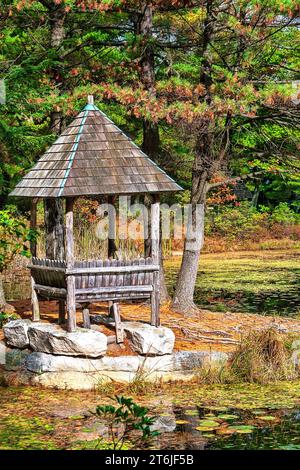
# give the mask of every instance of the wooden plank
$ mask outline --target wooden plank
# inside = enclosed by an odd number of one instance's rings
[[[150,286],[122,286],[116,287],[118,286],[110,287],[104,287],[89,289],[88,288],[84,289],[80,289],[76,290],[76,295],[85,294],[91,294],[104,293],[102,294],[109,293],[122,293],[139,292],[143,293],[144,292],[152,292],[153,290],[153,286],[148,285]],[[61,291],[64,289],[56,289]]]
[[[39,265],[29,264],[27,267],[34,271],[50,271],[56,273],[61,273],[65,274],[66,270],[66,268],[60,267],[58,267],[53,264],[53,266]],[[56,260],[51,260],[54,261]]]
[[[65,301],[61,300],[60,300],[58,305],[59,307],[59,313],[58,324],[61,325],[66,323],[66,314]]]
[[[46,297],[57,298],[66,298],[67,290],[63,288],[59,288],[46,286],[35,284],[34,288],[37,293]]]
[[[124,335],[123,326],[122,328],[120,313],[119,308],[119,304],[115,302],[113,304],[113,312],[115,323],[116,338],[116,342],[119,344],[124,342]]]
[[[131,276],[130,283],[132,286],[136,286],[138,282],[138,269],[137,271],[136,269],[132,271]],[[133,266],[138,266],[140,270],[139,261],[139,259],[137,259],[133,260]]]
[[[76,292],[76,302],[80,303],[87,302],[91,303],[97,301],[103,301],[107,302],[110,301],[114,301],[129,300],[129,293],[103,293],[100,291],[97,293],[85,293],[81,294]],[[136,292],[130,294],[130,300],[147,299],[151,299],[151,292]]]
[[[35,289],[35,281],[33,277],[31,275],[31,299],[32,317],[32,321],[39,321],[40,319],[40,314],[38,298],[37,293]]]
[[[101,274],[98,273],[102,272],[98,269],[103,267],[103,261],[101,260],[97,260],[96,262],[96,266],[97,270],[95,282],[95,287],[100,287],[102,286],[103,278]]]
[[[138,272],[138,279],[137,281],[138,285],[142,285],[145,284],[145,265],[145,260],[144,258],[140,258],[139,260],[139,264],[141,268],[142,266],[142,270]]]
[[[95,287],[95,274],[93,273],[89,273],[88,280],[88,287],[91,288]],[[96,267],[96,261],[90,261],[88,264],[90,268],[95,269]]]
[[[83,320],[83,328],[90,329],[91,327],[89,311],[90,310],[86,307],[85,307],[82,312]]]
[[[81,267],[79,268],[75,267],[71,269],[66,269],[66,275],[89,274],[101,274],[124,273],[138,272],[151,271],[155,271],[159,269],[159,265],[154,264],[144,265],[142,262],[142,265],[139,265],[139,259],[137,259],[135,265],[129,265],[129,261],[123,262],[123,266],[116,263],[101,267]]]
[[[131,276],[132,268],[135,268],[135,266],[132,266],[132,260],[125,260],[124,263],[127,268],[129,268],[129,269],[125,271],[124,276],[124,286],[130,285],[131,283]]]
[[[103,277],[102,284],[104,287],[108,287],[109,285],[109,274],[105,274],[104,272]],[[103,263],[103,267],[111,267],[110,262],[109,260],[104,260]],[[107,271],[107,273],[110,273],[110,271]]]
[[[66,198],[66,220],[65,227],[66,235],[65,233],[66,241],[66,262],[68,270],[73,268],[74,264],[74,249],[73,226],[73,212],[74,198]],[[69,332],[76,331],[76,313],[75,290],[75,275],[67,276],[67,328]]]

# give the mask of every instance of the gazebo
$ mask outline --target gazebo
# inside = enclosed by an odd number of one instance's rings
[[[159,193],[174,192],[183,189],[162,170],[128,137],[102,112],[94,105],[93,96],[88,96],[88,103],[22,180],[18,183],[11,196],[26,197],[31,198],[31,227],[36,227],[36,205],[39,199],[66,198],[66,212],[64,224],[65,259],[36,258],[36,244],[31,245],[32,259],[30,266],[32,285],[32,321],[39,321],[39,297],[59,300],[59,323],[65,322],[65,305],[67,313],[67,330],[72,333],[76,328],[76,303],[83,307],[83,327],[90,328],[88,305],[96,301],[109,301],[114,316],[117,342],[123,342],[123,337],[118,304],[119,300],[151,299],[151,324],[159,327],[159,239],[160,235],[159,222],[160,214]],[[118,260],[109,258],[105,260],[79,261],[74,259],[73,216],[74,199],[83,196],[105,196],[111,200],[115,195],[135,195],[148,193],[152,194],[151,215],[151,256],[133,260]]]

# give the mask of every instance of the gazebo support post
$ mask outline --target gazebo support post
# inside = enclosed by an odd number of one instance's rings
[[[108,206],[108,259],[114,258],[116,257],[117,247],[115,242],[116,236],[116,220],[114,208],[115,198],[116,200],[115,196],[108,196],[107,200]],[[109,300],[108,305],[108,312],[109,316],[113,317],[114,313],[113,302]]]
[[[116,236],[116,227],[115,206],[114,208],[115,200],[115,196],[108,196],[108,206],[109,204],[108,211],[108,258],[116,258],[117,253]]]
[[[66,216],[65,229],[66,251],[66,264],[68,271],[74,267],[74,248],[73,225],[73,212],[74,198],[66,198]],[[75,290],[75,275],[68,275],[67,278],[67,329],[70,333],[76,330],[76,313]]]
[[[65,301],[63,300],[59,300],[58,303],[59,309],[59,313],[58,324],[61,325],[66,323],[66,314]]]
[[[33,277],[31,275],[31,299],[32,317],[32,321],[40,321],[40,314],[38,297],[35,288],[35,282]],[[32,230],[36,230],[37,216],[37,198],[32,198],[31,200],[30,223],[30,227]],[[37,251],[36,240],[32,240],[30,243],[30,249],[32,257],[36,257]]]
[[[146,208],[147,212],[147,218],[144,229],[147,236],[144,240],[144,254],[145,258],[150,257],[151,255],[151,247],[152,243],[151,236],[151,206],[153,201],[153,197],[151,195],[147,194],[144,197],[144,204]]]
[[[155,194],[153,202],[151,206],[151,254],[152,260],[154,265],[159,265],[159,249],[160,227],[160,209],[159,196]],[[151,295],[151,325],[156,326],[160,326],[159,304],[160,306],[160,275],[159,271],[153,272],[153,291]]]

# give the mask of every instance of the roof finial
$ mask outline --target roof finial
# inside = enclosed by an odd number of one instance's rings
[[[93,105],[94,103],[94,99],[93,95],[88,95],[88,104],[89,104]]]

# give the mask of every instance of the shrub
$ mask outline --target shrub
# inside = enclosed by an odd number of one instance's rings
[[[138,432],[139,436],[134,441],[134,446],[135,448],[139,447],[146,442],[159,434],[157,431],[152,431],[150,427],[154,423],[155,417],[148,417],[148,408],[140,406],[133,401],[132,398],[126,398],[122,396],[116,396],[115,398],[119,406],[117,407],[110,405],[97,406],[95,415],[100,418],[104,419],[107,423],[112,447],[115,450],[122,450],[127,440],[133,436],[133,432]]]
[[[28,242],[36,238],[36,232],[30,229],[23,218],[18,217],[10,210],[2,210],[0,213],[0,273],[6,268],[16,254],[20,254],[24,256],[30,256]]]
[[[271,224],[272,223],[284,225],[292,225],[298,222],[299,223],[300,222],[299,215],[294,212],[289,206],[287,202],[281,202],[273,211],[270,217]]]

